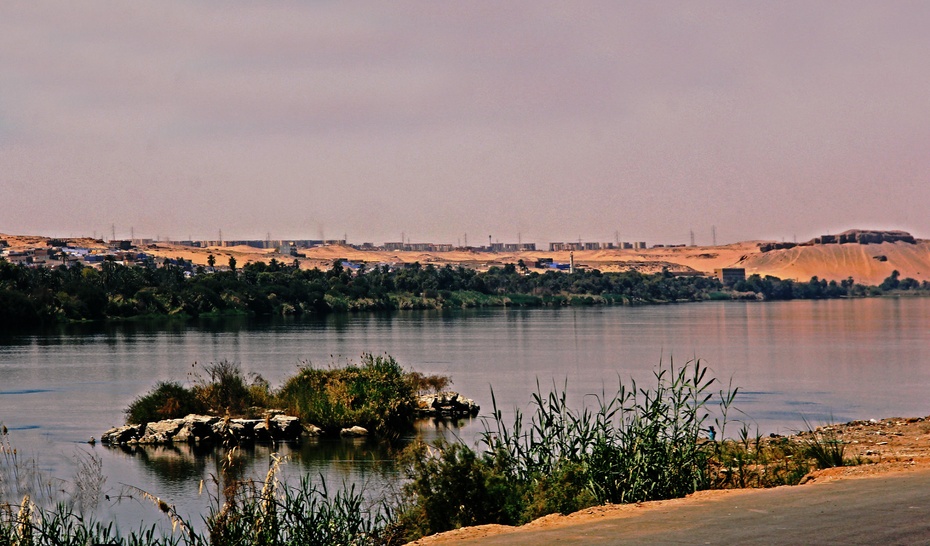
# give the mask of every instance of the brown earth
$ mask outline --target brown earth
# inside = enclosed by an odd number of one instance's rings
[[[827,432],[835,432],[844,443],[846,458],[861,458],[862,464],[815,471],[806,476],[799,487],[806,487],[810,484],[845,479],[859,479],[918,471],[930,471],[930,417],[922,418],[891,418],[880,421],[856,421],[827,428]],[[608,505],[593,507],[568,515],[553,514],[519,527],[500,525],[485,525],[459,529],[422,538],[409,544],[420,546],[451,544],[488,537],[562,527],[577,526],[612,518],[630,518],[647,511],[676,507],[739,493],[739,490],[710,490],[697,492],[684,498],[623,505]],[[803,434],[796,439],[803,440]]]

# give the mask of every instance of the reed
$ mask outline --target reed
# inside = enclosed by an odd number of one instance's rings
[[[711,485],[707,462],[712,453],[701,437],[715,380],[707,376],[707,368],[697,359],[681,367],[661,364],[648,387],[620,380],[616,392],[591,396],[596,403],[572,410],[564,387],[544,394],[538,385],[527,415],[516,408],[512,421],[505,420],[492,391],[492,413],[479,440],[479,452],[460,443],[413,447],[405,456],[404,463],[409,480],[405,490],[410,500],[400,511],[397,526],[406,527],[408,539],[465,525],[488,523],[517,524],[552,512],[568,512],[600,503],[625,503],[679,497]],[[727,392],[725,399],[732,403],[733,395]]]
[[[312,423],[322,428],[326,433],[337,434],[342,427],[360,425],[381,436],[396,434],[411,428],[413,421],[413,411],[416,406],[415,395],[415,384],[406,374],[394,358],[388,355],[378,356],[363,354],[360,365],[350,365],[340,368],[316,368],[309,366],[302,368],[297,375],[287,381],[277,395],[278,402],[291,414],[298,416],[305,422]]]
[[[816,468],[821,469],[859,464],[861,460],[857,459],[846,459],[845,454],[845,444],[839,436],[838,425],[830,424],[814,428],[805,417],[804,422],[807,429],[802,441],[805,454],[814,461]]]

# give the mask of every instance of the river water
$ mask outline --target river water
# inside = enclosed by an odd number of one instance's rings
[[[790,433],[810,423],[930,414],[930,298],[772,302],[713,302],[655,306],[546,309],[504,309],[331,316],[317,320],[258,322],[243,320],[184,325],[173,323],[61,329],[37,335],[0,335],[0,421],[11,431],[5,442],[18,448],[18,461],[33,461],[37,474],[60,477],[59,489],[68,489],[81,459],[90,454],[101,463],[109,500],[99,506],[101,517],[134,518],[143,505],[125,483],[176,503],[182,512],[198,513],[211,501],[208,493],[199,493],[201,479],[217,475],[220,463],[212,450],[169,449],[128,451],[85,443],[111,426],[122,424],[124,407],[160,380],[185,380],[203,364],[226,359],[240,363],[244,371],[258,373],[276,387],[302,365],[341,365],[365,352],[388,353],[410,370],[451,375],[455,389],[481,403],[483,414],[491,409],[491,387],[502,410],[527,409],[535,386],[565,388],[578,406],[588,394],[616,390],[618,379],[647,382],[660,362],[682,364],[697,357],[724,386],[730,381],[740,388],[735,416],[762,433]],[[382,484],[391,477],[390,454],[380,446],[357,440],[312,442],[294,450],[278,447],[289,456],[288,475],[321,475],[330,483]],[[417,432],[427,438],[453,433],[471,442],[483,426],[477,418],[446,430],[432,423],[421,423]],[[259,475],[267,469],[272,447],[260,447],[243,455],[249,461],[243,473]]]

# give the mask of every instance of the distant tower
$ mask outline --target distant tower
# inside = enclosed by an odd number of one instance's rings
[[[464,246],[467,247],[468,247],[467,233],[465,233],[464,236]]]
[[[712,234],[713,246],[717,246],[716,227],[715,225],[712,225]]]
[[[570,251],[570,273],[574,273],[575,266],[574,263],[574,253]]]
[[[218,234],[219,236],[219,242],[218,246],[223,246],[223,239],[222,230],[220,229]]]
[[[487,237],[489,238],[489,242],[488,249],[490,250],[492,247],[492,236],[490,235]]]
[[[690,246],[695,246],[695,238],[694,233],[692,228],[690,231],[689,229],[690,235]]]
[[[115,224],[111,224],[111,241],[114,241],[115,239]]]

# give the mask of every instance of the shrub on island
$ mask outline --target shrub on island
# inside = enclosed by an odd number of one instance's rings
[[[255,375],[247,380],[239,365],[225,360],[205,366],[203,375],[197,373],[190,387],[171,381],[159,382],[152,390],[133,401],[126,410],[128,424],[144,424],[163,420],[180,419],[192,414],[230,417],[260,417],[281,411],[299,418],[302,423],[319,427],[324,435],[338,436],[343,429],[360,426],[380,437],[392,436],[411,428],[417,413],[419,392],[443,390],[451,382],[447,376],[428,376],[415,372],[407,372],[389,355],[374,355],[365,353],[358,364],[350,363],[342,367],[317,368],[307,363],[278,390],[273,390],[261,376]]]

